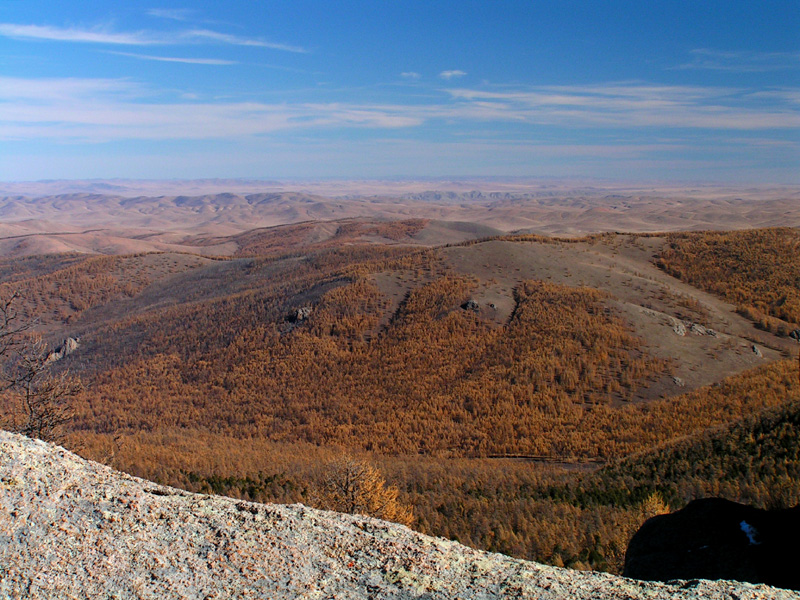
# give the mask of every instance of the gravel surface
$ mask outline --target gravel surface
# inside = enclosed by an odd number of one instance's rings
[[[608,575],[560,569],[467,548],[457,543],[421,535],[408,528],[374,519],[315,510],[299,505],[262,505],[218,497],[192,494],[132,477],[78,457],[61,448],[0,431],[0,598],[271,598],[418,598],[431,599],[534,598],[543,600],[689,598],[744,600],[766,598],[799,599],[799,593],[734,582],[641,582]]]

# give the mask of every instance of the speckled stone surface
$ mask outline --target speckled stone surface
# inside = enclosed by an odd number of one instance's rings
[[[799,599],[798,593],[739,583],[701,581],[661,583],[641,582],[608,575],[560,569],[475,550],[450,541],[428,537],[401,526],[369,518],[313,510],[300,505],[264,505],[184,492],[135,478],[82,459],[58,447],[0,431],[0,598],[186,598],[190,599],[225,598],[365,598],[475,599],[502,598],[634,600],[649,598],[754,600],[762,598]]]

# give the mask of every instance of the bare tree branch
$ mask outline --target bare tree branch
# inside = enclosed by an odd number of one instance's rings
[[[27,334],[32,323],[20,323],[15,304],[19,297],[16,293],[6,300],[0,300],[0,356],[2,360],[3,402],[5,409],[0,424],[7,429],[27,436],[57,443],[64,439],[64,427],[72,418],[71,400],[83,389],[81,382],[67,372],[51,374],[52,361],[48,359],[51,353],[41,339]]]
[[[15,292],[11,297],[4,299],[0,299],[0,357],[4,357],[8,355],[21,344],[21,334],[30,328],[31,323],[19,323],[19,315],[16,309],[15,304],[19,298],[19,294]]]

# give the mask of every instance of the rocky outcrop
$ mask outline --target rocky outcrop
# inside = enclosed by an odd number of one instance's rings
[[[791,509],[768,511],[717,498],[692,501],[683,509],[667,515],[656,516],[647,521],[632,538],[626,556],[624,575],[638,579],[666,581],[673,579],[731,579],[772,585],[792,589],[800,589],[800,573],[797,569],[797,555],[794,549],[800,534],[800,506]]]
[[[304,306],[292,310],[286,317],[285,320],[290,323],[299,323],[304,321],[308,319],[311,315],[313,311],[313,307],[309,306]]]
[[[673,330],[676,335],[682,336],[686,336],[686,328],[683,322],[675,318],[671,318],[671,322]]]
[[[47,357],[46,362],[52,362],[60,360],[71,354],[76,350],[77,350],[80,344],[80,338],[76,338],[68,337],[52,352]]]
[[[461,309],[466,310],[477,312],[481,309],[479,305],[474,299],[470,299],[461,304]]]
[[[707,328],[697,323],[691,323],[690,327],[690,331],[695,335],[699,335],[717,337],[716,333],[713,329]]]
[[[373,519],[314,510],[301,506],[263,505],[184,492],[121,474],[101,465],[84,460],[60,448],[7,433],[0,433],[0,598],[347,598],[411,598],[444,599],[533,598],[545,600],[633,600],[651,598],[742,600],[798,598],[795,594],[762,586],[725,582],[698,581],[662,583],[640,582],[604,574],[570,571],[473,550],[454,542],[424,536],[404,527]]]

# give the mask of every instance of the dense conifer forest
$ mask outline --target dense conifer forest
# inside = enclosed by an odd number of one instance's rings
[[[673,383],[675,364],[653,352],[660,340],[646,339],[625,318],[610,291],[520,276],[508,290],[508,317],[498,318],[494,303],[474,300],[495,284],[454,269],[438,249],[400,244],[426,226],[423,220],[390,223],[343,223],[324,243],[309,237],[310,225],[258,230],[239,236],[237,255],[223,258],[173,254],[96,257],[55,255],[0,261],[0,294],[19,293],[20,314],[36,323],[35,331],[54,343],[68,335],[80,336],[80,350],[51,368],[80,376],[86,385],[72,405],[66,444],[85,456],[166,484],[260,501],[297,502],[326,506],[325,484],[333,464],[347,454],[366,464],[397,505],[395,513],[422,532],[453,538],[474,546],[558,565],[619,571],[628,537],[647,516],[680,507],[693,498],[717,495],[762,506],[787,506],[800,502],[798,447],[798,363],[788,336],[800,319],[798,230],[785,229],[642,236],[629,242],[656,249],[648,259],[665,273],[736,305],[766,349],[785,358],[738,370],[716,383],[685,391]],[[709,319],[709,310],[695,298],[663,292],[674,308],[663,319]],[[606,245],[616,254],[620,242],[609,234],[580,241],[521,236],[503,238],[518,244]],[[11,397],[5,396],[5,419],[16,410]]]
[[[668,242],[658,259],[658,265],[672,275],[721,296],[738,307],[739,311],[763,329],[786,336],[800,321],[800,230],[787,228],[724,232],[684,233],[668,235]]]

